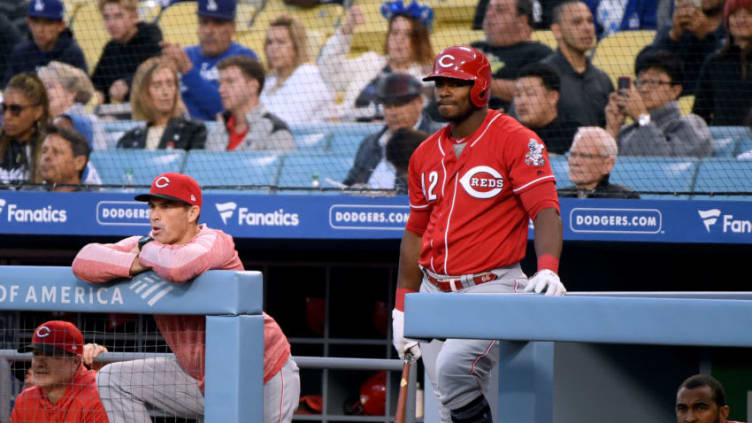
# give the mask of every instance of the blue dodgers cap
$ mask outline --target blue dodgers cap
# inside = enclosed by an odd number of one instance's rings
[[[43,18],[63,21],[64,17],[64,3],[60,0],[30,0],[27,16],[34,18]]]
[[[237,0],[198,0],[198,15],[202,17],[206,17],[231,21],[235,21]]]

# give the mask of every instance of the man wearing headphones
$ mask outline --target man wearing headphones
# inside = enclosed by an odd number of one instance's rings
[[[490,370],[498,363],[498,341],[453,339],[428,343],[404,338],[404,295],[416,291],[431,293],[512,293],[521,291],[563,296],[566,291],[557,274],[562,242],[562,227],[554,178],[544,144],[536,134],[507,115],[487,109],[492,72],[487,58],[480,51],[467,47],[449,47],[436,56],[432,74],[424,79],[435,82],[439,114],[450,123],[422,143],[411,157],[408,173],[408,185],[411,211],[401,245],[397,290],[393,318],[394,345],[402,359],[417,359],[422,354],[427,371],[440,402],[442,422],[491,422],[491,410],[482,392],[488,386]],[[529,280],[518,264],[525,257],[529,218],[535,222],[535,248],[538,259],[537,273]]]

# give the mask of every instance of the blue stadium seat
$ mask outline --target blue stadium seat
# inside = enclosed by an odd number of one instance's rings
[[[362,140],[367,136],[376,133],[382,129],[384,125],[378,124],[355,124],[339,124],[331,128],[332,140],[331,138],[327,152],[337,154],[354,156]]]
[[[617,160],[611,175],[610,182],[625,185],[637,191],[657,191],[688,192],[692,190],[699,160],[694,158],[643,157],[619,156]],[[689,199],[688,195],[677,196],[641,194],[641,198],[652,199]]]
[[[714,126],[709,127],[713,142],[713,157],[734,157],[744,151],[742,146],[745,142],[749,145],[748,149],[752,149],[752,135],[748,127],[742,126]]]
[[[569,171],[568,160],[567,156],[563,155],[552,154],[549,156],[551,165],[554,175],[556,179],[556,188],[561,189],[573,185],[569,179]]]
[[[703,160],[700,164],[693,192],[752,192],[752,161],[744,160],[737,160],[733,158],[715,158]],[[693,195],[691,199],[713,199],[736,200],[752,200],[752,196],[723,196]]]
[[[266,152],[221,152],[194,150],[188,153],[183,173],[190,175],[202,186],[255,185],[275,185],[281,164],[281,158],[279,154]]]
[[[185,154],[184,150],[158,150],[154,151],[127,149],[117,149],[115,150],[97,150],[92,152],[90,160],[98,172],[103,184],[119,185],[126,184],[125,177],[126,171],[130,169],[133,173],[133,185],[150,185],[153,179],[162,172],[178,172],[182,167]]]
[[[325,188],[338,187],[337,183],[343,181],[353,163],[353,157],[348,155],[332,154],[318,154],[307,152],[295,152],[287,155],[284,159],[279,179],[279,187],[311,187],[314,174],[318,175],[320,187]]]
[[[315,152],[323,152],[327,150],[332,136],[332,128],[327,126],[306,124],[293,124],[289,125],[295,141],[297,150],[300,151],[305,150]]]

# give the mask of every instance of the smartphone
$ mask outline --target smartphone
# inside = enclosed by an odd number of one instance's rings
[[[629,90],[631,87],[631,78],[627,76],[620,76],[617,81],[617,88],[619,91],[624,90]]]

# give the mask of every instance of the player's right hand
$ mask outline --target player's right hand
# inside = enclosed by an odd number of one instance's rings
[[[392,313],[393,321],[393,344],[398,353],[400,359],[405,360],[405,353],[409,351],[411,361],[416,361],[421,355],[421,351],[417,340],[404,338],[404,311],[393,309]]]

